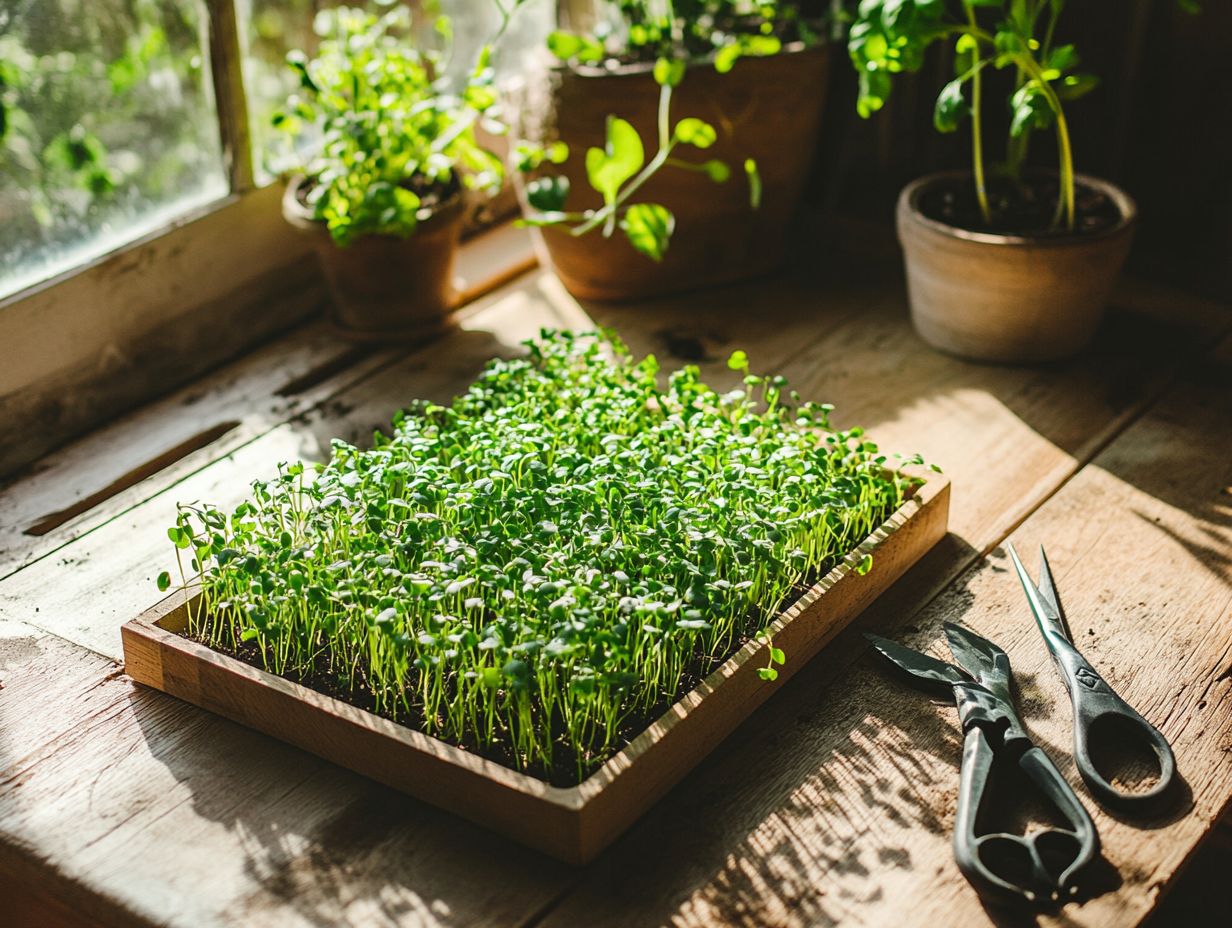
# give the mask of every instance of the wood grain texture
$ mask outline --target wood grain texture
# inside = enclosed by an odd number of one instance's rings
[[[662,803],[665,812],[635,829],[587,873],[580,888],[553,910],[544,925],[595,924],[882,925],[1015,923],[984,907],[956,869],[949,847],[962,747],[954,710],[890,679],[851,629],[795,679],[709,762]],[[1232,341],[1219,354],[1189,371],[1186,382],[1122,435],[1012,534],[1022,552],[1044,541],[1079,646],[1108,681],[1171,739],[1187,789],[1170,815],[1138,827],[1101,811],[1091,802],[1109,866],[1102,875],[1101,895],[1039,924],[1123,926],[1141,920],[1232,798],[1232,513],[1227,488],[1232,485]],[[919,614],[888,615],[875,608],[858,624],[945,656],[940,623],[957,619],[1006,648],[1014,665],[1020,710],[1032,734],[1086,798],[1069,754],[1071,738],[1069,701],[1044,649],[1007,558],[998,546]]]
[[[181,636],[200,600],[189,591],[179,591],[122,627],[125,671],[131,679],[273,736],[572,864],[589,862],[656,802],[746,717],[945,535],[949,503],[949,480],[932,473],[907,502],[842,561],[768,625],[774,644],[791,656],[775,683],[759,680],[758,669],[769,665],[769,640],[751,640],[578,787],[559,788],[229,657]],[[873,569],[862,575],[856,570],[864,557],[873,557]]]
[[[114,902],[136,924],[537,924],[550,912],[558,923],[654,922],[826,923],[870,900],[870,914],[943,883],[961,914],[971,902],[944,846],[958,760],[952,710],[933,710],[914,693],[890,687],[870,669],[846,670],[864,651],[859,636],[845,632],[718,749],[636,829],[585,871],[570,871],[480,829],[175,700],[133,689],[111,662],[61,643],[94,674],[47,710],[39,695],[43,681],[64,676],[53,655],[33,656],[20,697],[0,689],[3,718],[34,726],[25,748],[0,753],[0,852],[101,912]],[[910,331],[900,281],[881,264],[867,270],[820,255],[816,267],[785,278],[626,308],[578,307],[549,275],[532,274],[481,302],[454,340],[384,369],[174,486],[151,477],[149,499],[91,528],[62,549],[0,582],[0,624],[44,626],[113,656],[119,653],[118,626],[157,598],[152,579],[169,564],[165,533],[177,498],[233,502],[281,459],[321,456],[333,434],[361,441],[412,396],[446,399],[467,383],[486,357],[510,352],[541,325],[613,324],[638,351],[654,351],[666,365],[693,360],[719,386],[731,383],[724,361],[734,347],[747,350],[756,369],[783,371],[806,397],[837,403],[836,423],[865,425],[885,449],[923,452],[953,480],[951,534],[871,608],[857,625],[895,633],[919,608],[1025,519],[1126,428],[1232,320],[1221,307],[1135,282],[1121,292],[1093,348],[1072,364],[1032,369],[968,365],[923,348]],[[963,575],[947,595],[956,607],[975,609],[978,571]],[[60,745],[26,771],[10,777],[9,759],[33,753],[55,739]],[[1178,834],[1176,854],[1192,851],[1193,835]],[[933,836],[918,845],[899,837],[921,829]],[[1055,685],[1050,666],[1030,686]],[[559,901],[580,880],[585,893]]]

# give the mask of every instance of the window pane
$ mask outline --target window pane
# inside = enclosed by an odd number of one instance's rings
[[[270,127],[270,118],[295,88],[295,78],[284,63],[287,51],[301,48],[311,54],[318,43],[311,26],[317,10],[344,5],[338,0],[236,0],[242,42],[245,47],[244,73],[254,151],[254,165],[259,183],[268,183],[286,161],[286,142]],[[448,74],[459,81],[469,72],[481,47],[494,37],[501,21],[494,1],[485,0],[411,0],[416,29],[429,42],[437,42],[431,28],[438,10],[452,17],[454,42]],[[499,45],[495,63],[498,76],[517,74],[524,69],[526,55],[542,46],[551,27],[555,6],[554,0],[529,0],[517,11]],[[389,7],[374,0],[353,0],[346,4],[378,11]]]
[[[227,193],[209,68],[207,15],[202,0],[0,0],[0,94],[4,131],[0,143],[0,296],[6,295],[150,232],[182,213]]]

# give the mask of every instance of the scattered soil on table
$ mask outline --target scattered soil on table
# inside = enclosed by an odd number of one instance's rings
[[[681,698],[740,650],[752,637],[745,634],[724,654],[713,659],[702,653],[696,654],[677,695],[665,694],[649,713],[628,718],[620,729],[617,745],[611,754],[587,763],[585,768],[587,776],[644,732]],[[346,687],[326,665],[305,675],[285,674],[284,678],[318,692],[418,731],[425,731],[424,716],[417,706],[411,711],[376,711],[371,690],[363,680],[356,681],[353,687]],[[576,753],[560,738],[555,742],[553,768],[534,765],[519,770],[514,752],[509,745],[500,742],[487,748],[472,742],[459,742],[431,734],[446,743],[560,787],[571,787],[579,783]],[[265,670],[259,648],[253,642],[241,642],[238,648],[217,647],[200,636],[183,634],[187,638],[259,669]],[[803,581],[795,585],[785,599],[785,611],[833,568],[834,563],[827,563]]]
[[[926,217],[969,231],[1048,238],[1073,235],[1063,224],[1054,228],[1053,223],[1059,191],[1059,180],[1054,176],[1025,177],[1020,183],[1005,177],[989,177],[987,184],[993,222],[985,222],[979,208],[973,181],[970,177],[940,180],[921,191],[917,202],[920,210]],[[1075,233],[1095,234],[1114,228],[1122,218],[1120,210],[1113,200],[1096,188],[1077,182],[1075,192]]]

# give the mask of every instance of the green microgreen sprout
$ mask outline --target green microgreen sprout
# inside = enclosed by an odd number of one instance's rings
[[[395,417],[391,436],[379,434],[367,451],[335,439],[328,463],[281,465],[275,478],[253,482],[251,497],[229,512],[204,504],[183,505],[170,531],[183,587],[202,593],[191,613],[188,635],[287,677],[306,682],[447,741],[558,782],[579,782],[749,639],[763,637],[784,605],[849,554],[899,507],[919,480],[890,465],[860,429],[836,430],[827,405],[800,401],[782,377],[754,375],[742,351],[729,364],[743,378],[740,388],[719,394],[690,365],[663,377],[653,355],[637,361],[613,334],[543,331],[521,359],[492,361],[465,394],[447,406],[419,403]],[[771,645],[761,677],[772,681],[789,656]]]

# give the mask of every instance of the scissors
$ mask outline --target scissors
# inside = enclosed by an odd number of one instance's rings
[[[957,865],[981,896],[993,902],[1025,902],[1041,907],[1067,902],[1077,893],[1082,872],[1099,854],[1099,840],[1093,821],[1071,787],[1042,749],[1030,740],[1014,710],[1010,686],[1011,670],[1008,656],[1000,647],[966,629],[947,623],[943,628],[958,667],[871,634],[866,635],[878,651],[917,683],[931,690],[952,690],[965,736],[953,844]],[[1014,764],[1063,816],[1069,827],[1052,827],[1024,836],[1001,832],[978,833],[988,811],[985,795],[999,768]]]
[[[1170,745],[1163,734],[1120,697],[1083,657],[1073,644],[1044,549],[1040,548],[1041,563],[1038,586],[1032,582],[1012,544],[1006,544],[1037,624],[1071,698],[1074,721],[1074,761],[1091,794],[1103,805],[1126,813],[1147,814],[1154,810],[1168,791],[1175,777],[1175,759]],[[1104,777],[1092,761],[1090,751],[1093,743],[1102,740],[1137,744],[1154,752],[1159,765],[1159,780],[1149,791],[1134,793],[1119,790]]]

